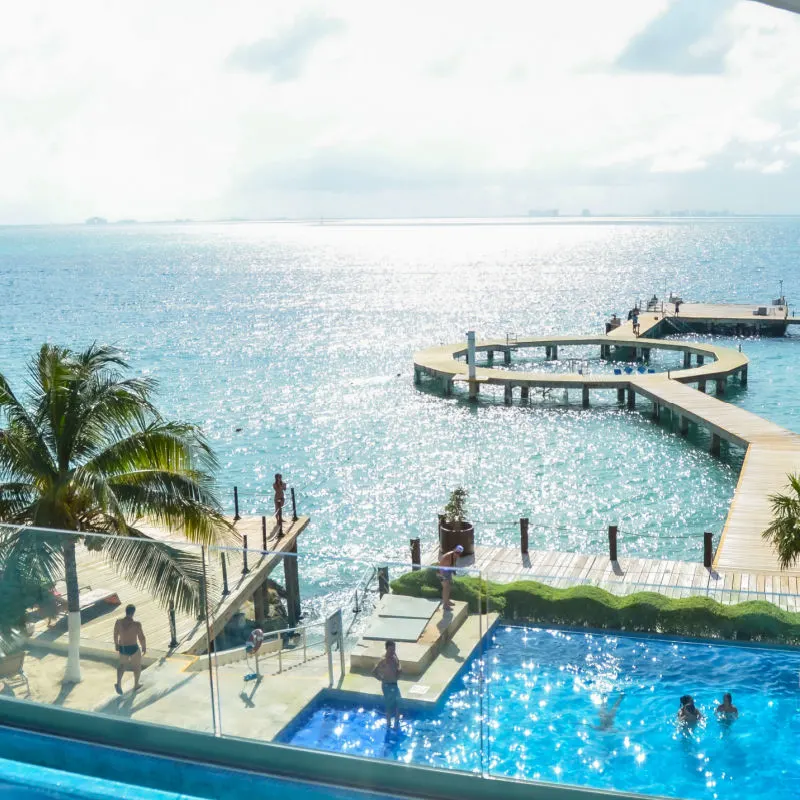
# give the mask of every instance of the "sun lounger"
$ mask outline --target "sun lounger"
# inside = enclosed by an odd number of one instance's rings
[[[30,688],[28,680],[23,668],[25,656],[25,650],[0,658],[0,678],[9,690],[18,686],[26,685],[27,696],[30,696]]]

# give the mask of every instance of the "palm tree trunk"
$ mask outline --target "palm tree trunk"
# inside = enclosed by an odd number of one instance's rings
[[[75,539],[69,536],[63,546],[63,555],[67,593],[68,617],[68,658],[63,682],[72,683],[77,683],[81,681],[80,657],[80,633],[81,621],[79,587],[76,559]]]

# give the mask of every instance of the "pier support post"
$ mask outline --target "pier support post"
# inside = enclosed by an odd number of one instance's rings
[[[558,346],[554,344],[551,348],[551,360],[558,360]]]
[[[713,533],[705,531],[704,534],[703,563],[705,568],[710,569],[712,565],[713,553]]]
[[[522,386],[520,390],[520,397],[521,401],[525,402],[529,402],[530,388],[527,386]]]
[[[614,525],[608,526],[609,554],[609,558],[612,563],[618,561],[617,542],[618,526]]]
[[[635,409],[636,405],[636,396],[635,392],[632,388],[628,388],[628,394],[627,405],[628,409]]]
[[[419,385],[421,382],[421,370],[415,367],[414,370],[414,376],[413,380],[415,385]]]
[[[697,366],[702,366],[704,363],[704,356],[699,354],[696,356]]]
[[[504,401],[506,405],[511,405],[513,398],[513,388],[511,384],[505,384],[504,391]]]
[[[681,415],[679,419],[679,429],[680,435],[684,436],[688,436],[689,424],[689,419],[685,416]]]
[[[412,567],[415,571],[419,569],[421,564],[421,551],[420,538],[410,539],[410,546]]]
[[[658,403],[653,403],[653,420],[657,422],[660,420],[660,407]]]
[[[603,359],[607,359],[608,357],[608,346],[604,345],[601,344],[600,349],[600,358]]]
[[[551,360],[551,348],[549,345],[545,346],[545,356],[546,360]]]
[[[740,386],[747,386],[748,378],[748,366],[746,365],[740,370]]]
[[[262,551],[267,551],[267,533],[266,516],[262,515],[261,519],[262,527]]]
[[[494,363],[494,351],[492,350],[488,350],[487,353],[487,362],[486,362],[488,367],[493,367]]]
[[[648,363],[650,362],[650,352],[651,352],[650,348],[643,348],[643,357],[645,362]]]
[[[520,518],[520,547],[522,555],[527,555],[529,551],[529,518]]]
[[[621,404],[625,402],[625,389],[621,387],[617,389],[617,402]]]
[[[589,387],[585,385],[582,388],[582,408],[589,408]]]
[[[702,380],[698,382],[698,391],[705,393],[706,391],[706,380]]]
[[[285,581],[287,613],[289,623],[288,627],[294,627],[297,625],[301,615],[301,608],[299,578],[299,569],[297,555],[297,544],[295,542],[292,548],[283,558],[284,574]]]
[[[720,450],[721,440],[719,435],[712,433],[711,438],[710,454],[718,456],[720,455]]]
[[[443,379],[444,384],[443,389],[444,387],[444,395],[448,397],[452,395],[453,384],[453,380],[448,378]]]
[[[467,355],[469,390],[469,399],[473,401],[477,399],[479,388],[476,379],[476,362],[475,335],[475,331],[467,331],[467,338],[468,350]]]
[[[512,349],[508,348],[503,351],[504,353],[504,364],[507,366],[511,364],[511,350]]]
[[[637,347],[636,349],[635,347],[635,359],[637,362],[641,360],[642,356],[642,348]]]
[[[726,378],[716,379],[716,396],[724,396],[726,387]]]
[[[687,351],[685,352],[684,353],[684,369],[687,369],[691,367],[691,353]]]
[[[264,594],[261,584],[255,590],[252,597],[252,601],[254,606],[254,614],[256,625],[257,627],[261,627],[261,623],[265,618],[265,611]]]

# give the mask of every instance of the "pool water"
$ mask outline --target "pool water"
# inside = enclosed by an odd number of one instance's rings
[[[401,800],[392,796],[346,788],[332,787],[150,755],[7,728],[0,727],[0,800],[135,800],[240,800],[244,797],[291,798],[295,800]],[[63,770],[66,765],[75,772]]]
[[[768,794],[772,800],[796,799],[800,768],[800,695],[799,691],[800,653],[794,651],[520,627],[503,627],[491,635],[482,658],[473,658],[436,712],[405,712],[399,733],[387,733],[381,708],[345,708],[329,703],[312,708],[283,734],[288,743],[338,752],[357,753],[438,767],[488,772],[493,775],[683,798],[744,800]],[[691,694],[706,718],[693,728],[678,723],[676,714],[682,694]],[[730,723],[717,720],[714,712],[725,691],[731,692],[741,718]],[[611,729],[600,729],[600,711],[605,700],[611,708],[620,693],[625,693]]]

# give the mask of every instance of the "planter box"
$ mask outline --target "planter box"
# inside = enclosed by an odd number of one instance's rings
[[[461,545],[465,549],[461,556],[469,556],[474,554],[474,544],[475,540],[474,527],[471,523],[466,522],[462,523],[460,530],[456,530],[448,526],[447,522],[441,522],[439,530],[440,552],[446,552],[454,549],[457,545]]]

